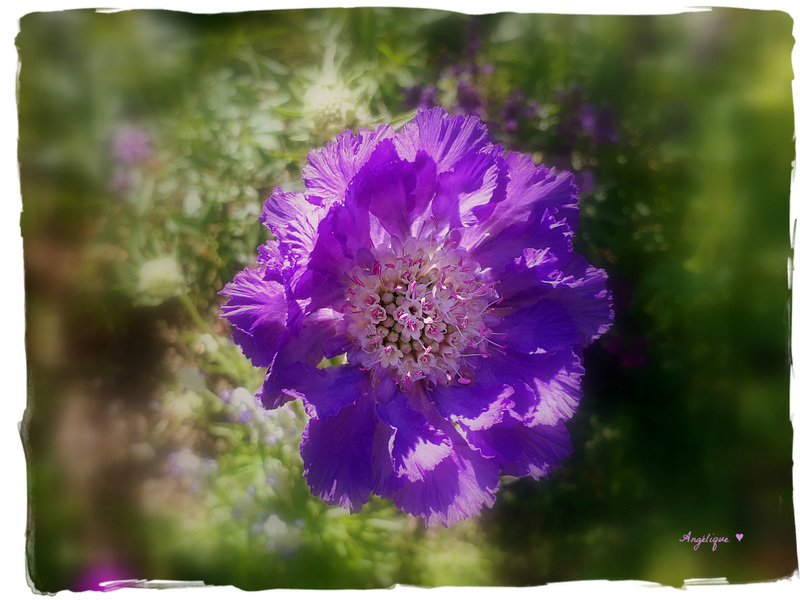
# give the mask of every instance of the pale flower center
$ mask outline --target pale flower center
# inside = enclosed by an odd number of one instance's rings
[[[491,332],[484,324],[484,317],[495,295],[493,288],[478,281],[476,275],[478,268],[453,241],[444,244],[408,239],[396,248],[385,244],[373,249],[374,264],[371,269],[356,268],[347,273],[350,283],[343,311],[343,326],[347,334],[358,342],[362,350],[361,363],[366,368],[384,367],[390,371],[396,383],[406,389],[418,380],[427,379],[436,384],[447,384],[454,380],[471,384],[469,357],[487,356],[487,346]]]

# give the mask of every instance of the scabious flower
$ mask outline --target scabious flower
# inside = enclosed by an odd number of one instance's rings
[[[572,240],[578,221],[578,200],[571,174],[535,165],[531,157],[492,144],[480,120],[435,108],[421,113],[397,133],[388,125],[341,134],[324,148],[311,151],[303,175],[307,191],[295,194],[276,188],[264,204],[261,221],[277,237],[259,248],[259,266],[242,270],[220,293],[230,298],[220,312],[234,326],[233,337],[254,365],[270,369],[256,396],[268,410],[300,398],[309,417],[300,445],[308,487],[325,501],[358,512],[373,494],[389,498],[402,510],[424,518],[427,524],[449,524],[473,516],[494,503],[501,471],[512,476],[544,477],[572,452],[565,421],[574,414],[581,396],[582,350],[608,329],[613,314],[605,275],[572,249]],[[323,360],[339,356],[343,364],[324,366]]]

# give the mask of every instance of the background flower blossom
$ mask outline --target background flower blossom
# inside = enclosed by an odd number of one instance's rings
[[[144,130],[131,126],[123,126],[114,135],[112,141],[112,152],[115,158],[127,165],[132,165],[143,162],[151,158],[154,154],[153,150],[150,144],[150,137]]]
[[[489,143],[487,129],[478,119],[434,109],[421,113],[398,133],[388,126],[340,135],[323,149],[312,151],[304,171],[305,193],[288,193],[277,187],[265,202],[261,220],[277,238],[259,249],[259,267],[245,269],[221,292],[230,299],[221,312],[236,329],[234,337],[255,365],[271,367],[256,395],[266,408],[277,408],[294,397],[302,400],[310,418],[300,446],[309,488],[325,501],[358,512],[373,493],[391,499],[402,510],[446,526],[493,505],[501,473],[541,478],[572,452],[565,422],[574,414],[581,396],[582,349],[608,329],[613,313],[603,271],[593,267],[571,247],[578,219],[578,201],[571,174],[534,165],[532,158]],[[318,369],[321,359],[345,355],[344,363]]]

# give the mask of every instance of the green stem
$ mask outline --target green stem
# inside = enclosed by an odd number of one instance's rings
[[[211,334],[212,336],[216,337],[208,324],[204,320],[197,310],[194,304],[185,292],[179,296],[179,297],[183,305],[189,314],[195,324],[207,333]]]
[[[219,339],[203,318],[192,301],[185,292],[179,296],[181,302],[196,326],[214,338]],[[220,340],[219,346],[219,350],[227,365],[224,365],[226,369],[233,369],[238,372],[240,369],[236,368],[240,361],[240,357],[237,351],[224,343],[224,340]]]

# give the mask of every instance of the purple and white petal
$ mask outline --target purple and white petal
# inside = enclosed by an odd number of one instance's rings
[[[269,365],[276,352],[278,339],[286,328],[288,311],[283,285],[278,274],[263,268],[257,269],[246,268],[236,275],[231,283],[227,284],[220,293],[228,297],[229,301],[220,308],[220,314],[234,326],[232,337],[255,366],[263,367]]]
[[[552,425],[526,425],[508,417],[505,422],[489,429],[468,434],[472,443],[483,449],[485,453],[493,455],[501,470],[508,475],[520,477],[530,476],[538,480],[561,465],[562,461],[573,452],[565,422],[560,421]]]
[[[303,176],[309,196],[319,199],[320,203],[325,206],[343,202],[347,188],[354,177],[368,161],[376,147],[381,141],[394,138],[395,133],[391,125],[380,125],[373,130],[361,129],[357,134],[347,131],[339,135],[323,149],[316,149],[309,152],[307,165],[303,168]]]
[[[476,118],[459,115],[451,115],[442,109],[437,107],[420,113],[398,133],[395,142],[400,157],[408,161],[414,161],[420,149],[433,159],[437,167],[437,174],[452,170],[457,162],[468,156],[477,152],[489,145],[487,128]]]
[[[445,433],[433,426],[424,415],[410,406],[407,397],[401,393],[397,393],[387,402],[379,402],[376,406],[376,412],[382,423],[391,427],[392,432],[388,442],[394,476],[406,481],[414,482],[424,480],[434,468],[452,453],[452,442]]]
[[[305,466],[304,475],[312,492],[329,504],[336,504],[357,513],[369,499],[373,489],[373,455],[372,450],[377,421],[373,405],[366,396],[348,405],[327,419],[311,418],[302,435],[300,450]]]
[[[422,517],[428,526],[438,525],[449,526],[460,520],[476,517],[484,507],[492,507],[499,484],[499,466],[493,461],[486,459],[463,442],[455,442],[449,456],[436,465],[426,478],[414,481],[405,481],[390,496],[397,507],[413,515]]]
[[[298,362],[314,368],[323,360],[323,346],[326,340],[336,335],[335,327],[340,317],[332,310],[321,310],[304,319],[299,329],[287,328],[277,339],[277,348],[264,382],[256,391],[255,396],[266,409],[274,409],[295,398],[302,398],[302,393],[294,388],[302,385],[303,381],[292,377],[290,366]]]

